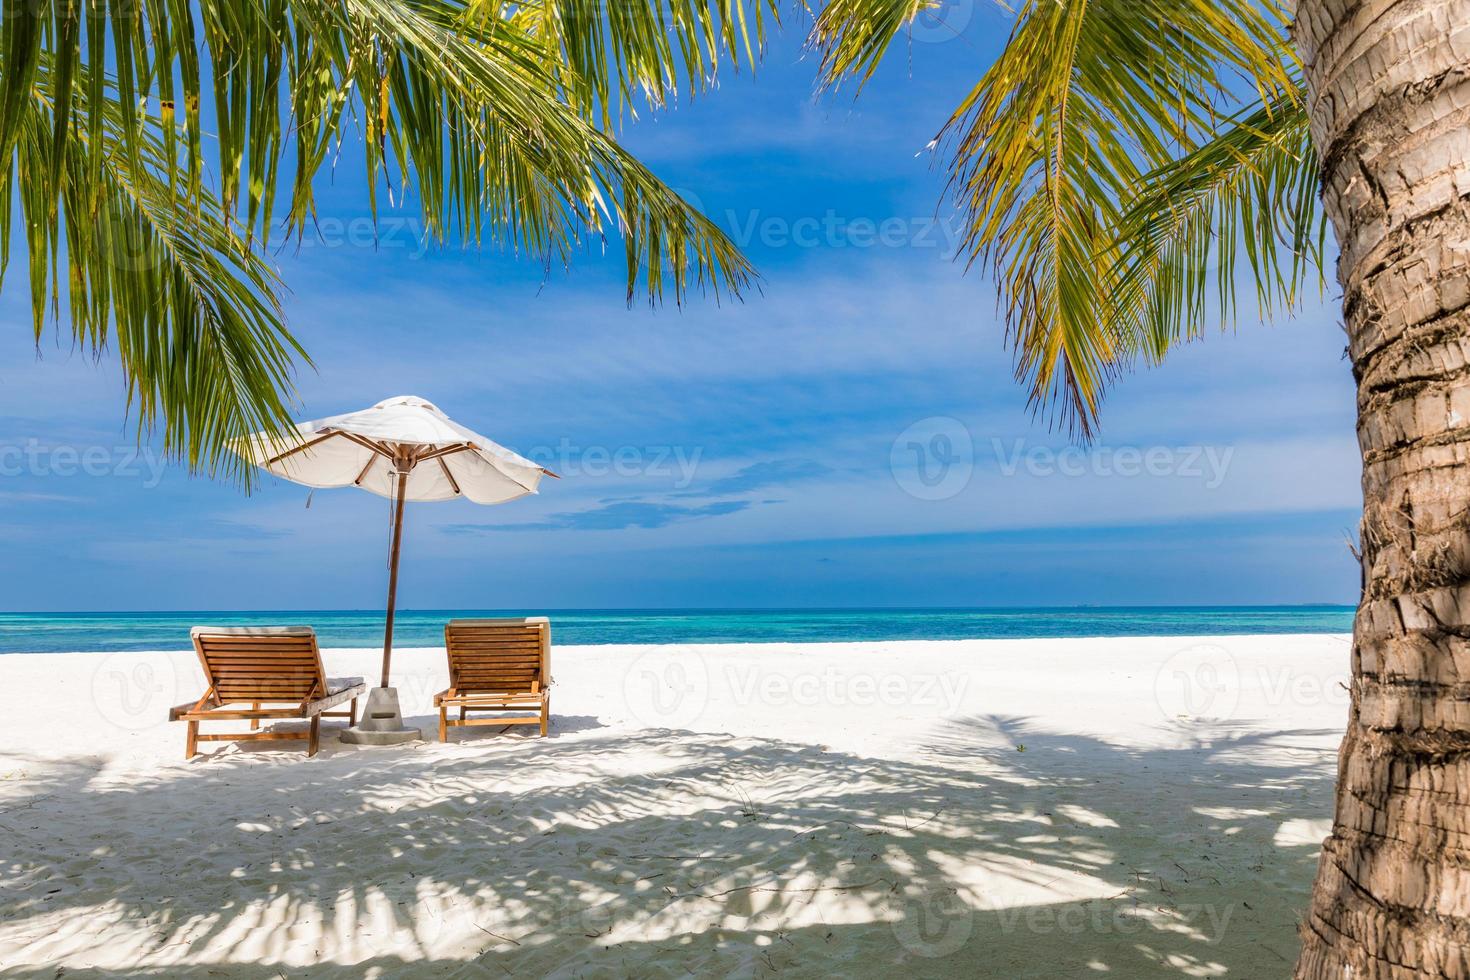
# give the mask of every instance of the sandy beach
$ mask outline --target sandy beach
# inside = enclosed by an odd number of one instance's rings
[[[398,650],[393,663],[405,713],[429,740],[391,749],[339,745],[334,722],[314,759],[297,743],[207,744],[201,757],[183,760],[184,725],[165,721],[168,708],[203,691],[193,653],[0,655],[6,710],[0,736],[0,959],[5,976],[531,976],[1286,977],[1297,952],[1296,927],[1331,813],[1334,754],[1346,718],[1349,639],[1342,635],[775,645],[555,647],[551,738],[485,728],[452,730],[449,745],[436,742],[429,698],[445,685],[442,649]],[[373,676],[376,650],[326,650],[328,673]]]

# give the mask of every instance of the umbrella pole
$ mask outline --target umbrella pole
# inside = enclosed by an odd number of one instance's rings
[[[396,598],[396,593],[402,526],[408,471],[406,467],[398,476],[397,491],[390,557],[390,576],[386,610],[386,618],[382,670],[381,687],[388,688]]]

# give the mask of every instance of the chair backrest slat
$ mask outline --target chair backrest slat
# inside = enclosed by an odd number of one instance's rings
[[[206,679],[221,702],[256,701],[301,701],[326,695],[326,680],[314,632],[310,627],[247,628],[243,627],[194,627],[191,634]]]
[[[452,620],[445,628],[445,641],[448,657],[451,688],[463,692],[483,691],[513,693],[529,692],[543,689],[549,685],[550,625],[545,617],[508,619]]]

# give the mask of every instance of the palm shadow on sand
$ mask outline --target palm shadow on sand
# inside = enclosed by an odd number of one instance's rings
[[[1245,966],[1270,961],[1284,977],[1295,954],[1295,910],[1304,904],[1316,848],[1277,842],[1284,824],[1330,815],[1332,768],[1317,731],[1271,732],[1201,722],[1167,733],[1170,748],[1142,749],[1038,729],[1023,718],[971,717],[943,725],[914,763],[777,740],[666,730],[614,734],[583,726],[551,739],[470,737],[450,761],[413,751],[371,758],[326,738],[316,760],[285,752],[221,753],[202,765],[169,767],[124,786],[89,765],[36,760],[0,808],[0,830],[9,842],[0,869],[0,912],[8,977],[75,976],[97,961],[129,975],[327,976],[500,974],[637,975],[652,953],[665,973],[825,976],[1143,977],[1260,976]],[[314,965],[283,959],[260,936],[263,911],[317,941]],[[98,822],[86,839],[57,839],[46,829],[52,808],[90,808]],[[655,753],[661,765],[643,774],[616,775],[624,753]],[[84,870],[105,884],[105,894],[74,884]],[[212,827],[202,839],[184,828]]]

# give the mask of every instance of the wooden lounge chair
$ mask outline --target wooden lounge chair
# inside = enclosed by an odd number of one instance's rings
[[[318,751],[320,718],[324,717],[347,717],[350,725],[356,722],[356,699],[368,690],[361,677],[328,678],[323,668],[314,631],[309,627],[195,627],[190,633],[206,680],[207,690],[197,701],[171,708],[169,719],[187,721],[186,759],[196,755],[199,741],[306,740],[308,757]],[[250,719],[252,732],[238,734],[199,734],[199,722]],[[257,731],[261,720],[310,719],[308,731]],[[344,702],[350,702],[348,711],[328,711]],[[284,704],[288,706],[266,707],[262,704]]]
[[[545,617],[506,619],[453,620],[444,627],[450,687],[435,696],[434,703],[439,709],[439,741],[447,741],[447,730],[450,726],[539,724],[541,737],[548,734],[549,719],[550,653],[550,625]],[[469,712],[512,713],[510,717],[502,716],[471,718]],[[447,716],[453,707],[459,708],[457,720]]]

